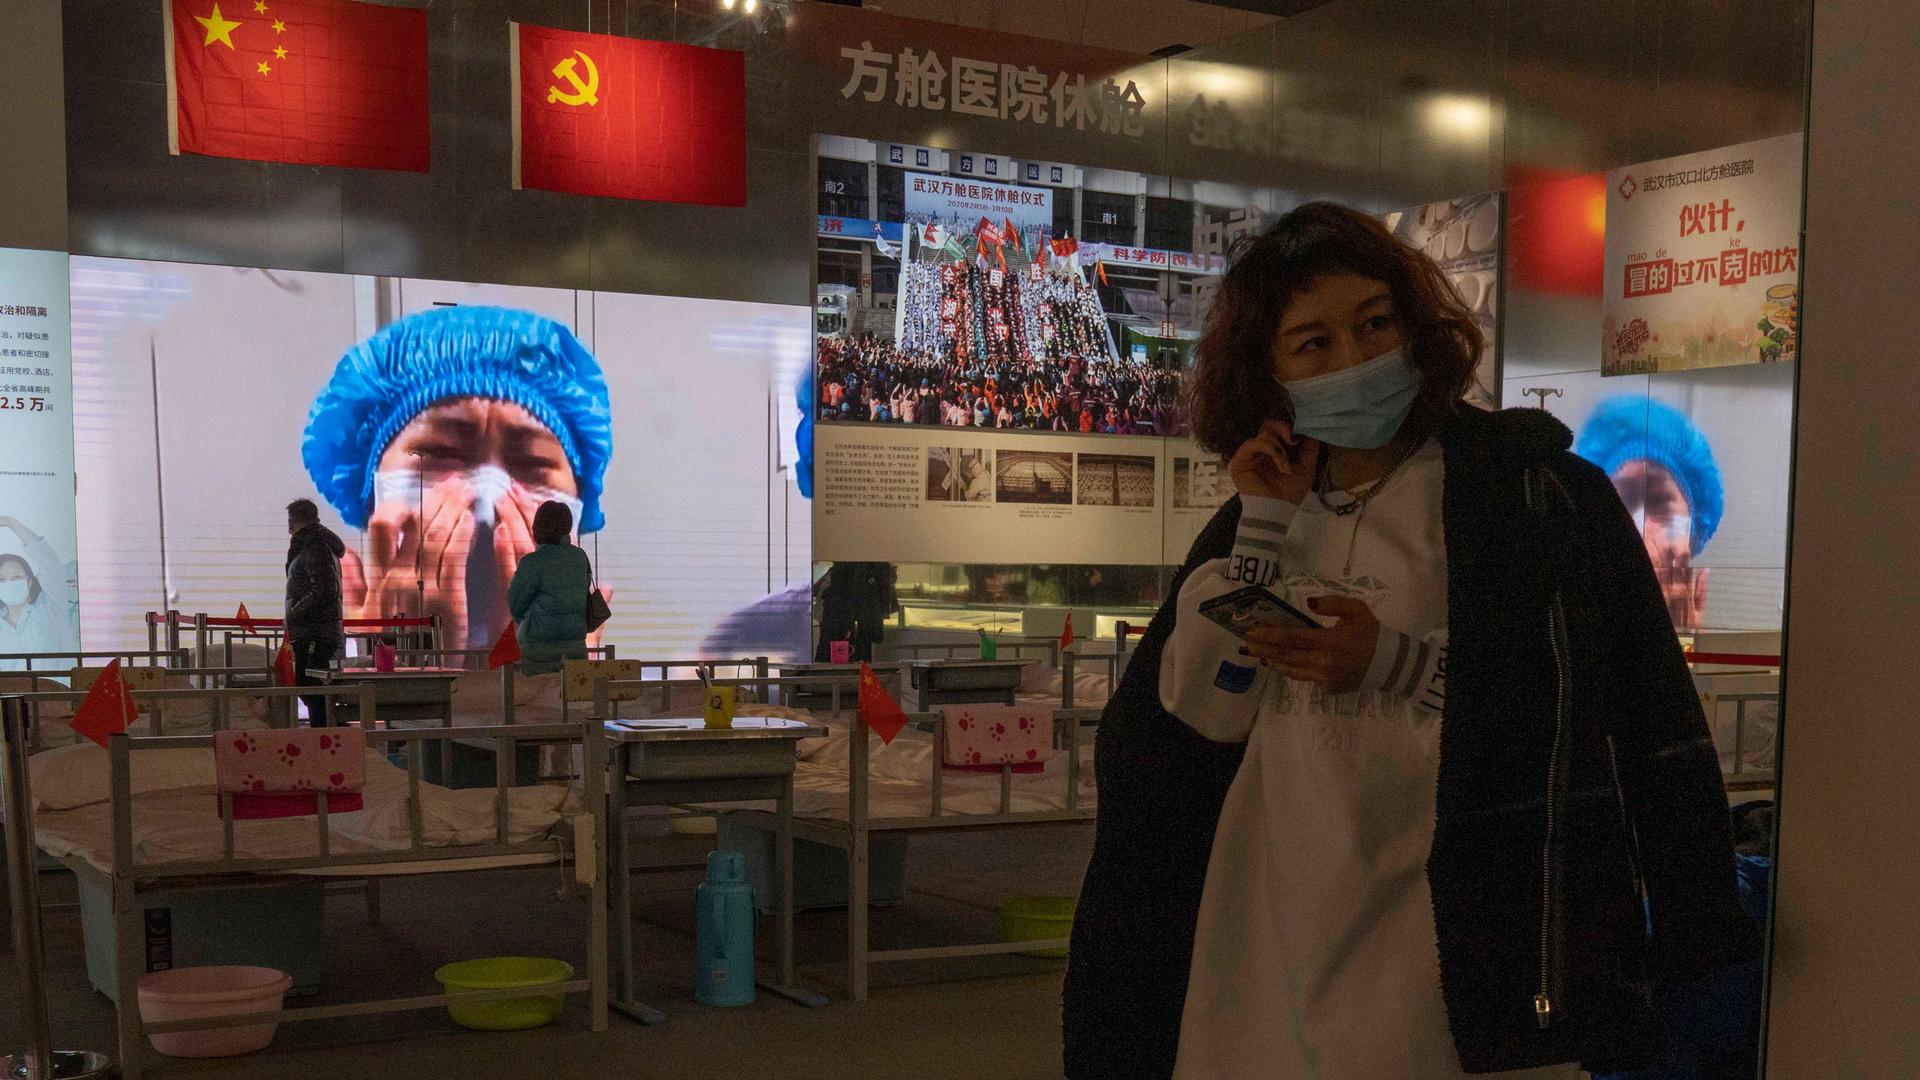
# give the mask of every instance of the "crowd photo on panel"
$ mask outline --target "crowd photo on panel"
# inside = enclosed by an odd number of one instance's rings
[[[1103,434],[1170,435],[1178,428],[1179,371],[1076,355],[966,360],[901,349],[895,342],[871,334],[855,338],[822,338],[819,343],[819,409],[822,420],[1033,430]]]

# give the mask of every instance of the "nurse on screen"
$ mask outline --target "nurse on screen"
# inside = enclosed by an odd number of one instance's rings
[[[521,557],[535,549],[531,522],[540,504],[553,499],[570,507],[583,535],[603,528],[604,474],[612,452],[610,400],[601,366],[563,324],[528,312],[489,307],[450,307],[418,313],[393,323],[348,351],[312,407],[302,447],[303,460],[320,493],[350,526],[365,530],[364,557],[351,550],[343,561],[343,586],[348,618],[418,612],[422,579],[426,614],[444,617],[447,648],[487,647],[507,625],[506,589]]]
[[[0,516],[0,654],[51,653],[78,648],[72,615],[73,599],[66,567],[46,539],[12,516]],[[0,660],[0,670],[24,670],[24,660]],[[11,542],[16,537],[19,547]]]

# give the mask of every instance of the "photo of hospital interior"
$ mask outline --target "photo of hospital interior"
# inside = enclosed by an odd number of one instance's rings
[[[0,934],[0,1078],[691,1077],[1186,1080],[1914,1078],[1917,878],[1906,855],[1914,682],[1912,418],[1884,315],[1920,301],[1911,275],[1883,274],[1887,238],[1910,233],[1919,11],[1858,0],[1711,0],[1663,5],[1383,0],[606,0],[43,0],[0,5],[9,197],[0,201]]]

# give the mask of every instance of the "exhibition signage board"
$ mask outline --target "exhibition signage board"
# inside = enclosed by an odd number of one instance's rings
[[[1803,135],[1795,134],[1613,170],[1608,178],[1602,359],[1605,375],[1641,374],[1756,363],[1790,362],[1796,359]]]
[[[173,152],[279,162],[426,172],[430,167],[427,12],[348,0],[168,0],[165,42],[169,76],[169,148]]]
[[[23,566],[27,573],[20,597],[0,591],[0,611],[7,616],[0,628],[0,652],[77,650],[78,645],[73,385],[69,312],[68,256],[62,252],[0,248],[0,564]]]
[[[814,556],[818,560],[1089,565],[1161,565],[1179,562],[1206,522],[1233,491],[1217,458],[1196,452],[1189,441],[1158,438],[1037,434],[983,429],[822,424],[815,434]]]
[[[512,24],[514,187],[628,199],[738,207],[746,205],[745,55],[735,51]]]
[[[1046,188],[1033,188],[932,175],[910,174],[904,178],[906,218],[914,224],[937,224],[952,229],[970,228],[983,216],[994,222],[1010,220],[1020,227],[1050,230],[1053,223],[1053,191]]]
[[[819,4],[796,6],[785,40],[815,128],[900,146],[900,159],[882,163],[911,168],[942,168],[930,152],[925,163],[917,159],[928,143],[993,148],[994,155],[980,155],[971,174],[949,153],[948,170],[992,180],[1026,180],[1024,164],[1068,160],[1086,165],[1156,172],[1165,157],[1164,61],[1127,53]],[[1043,164],[1041,182],[1063,184],[1067,179]],[[985,171],[991,160],[999,176]]]

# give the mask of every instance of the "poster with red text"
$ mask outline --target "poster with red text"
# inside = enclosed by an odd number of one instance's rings
[[[1603,373],[1610,377],[1758,363],[1788,363],[1796,359],[1803,158],[1803,135],[1796,134],[1628,167],[1610,172],[1605,247],[1605,316],[1603,326]]]

